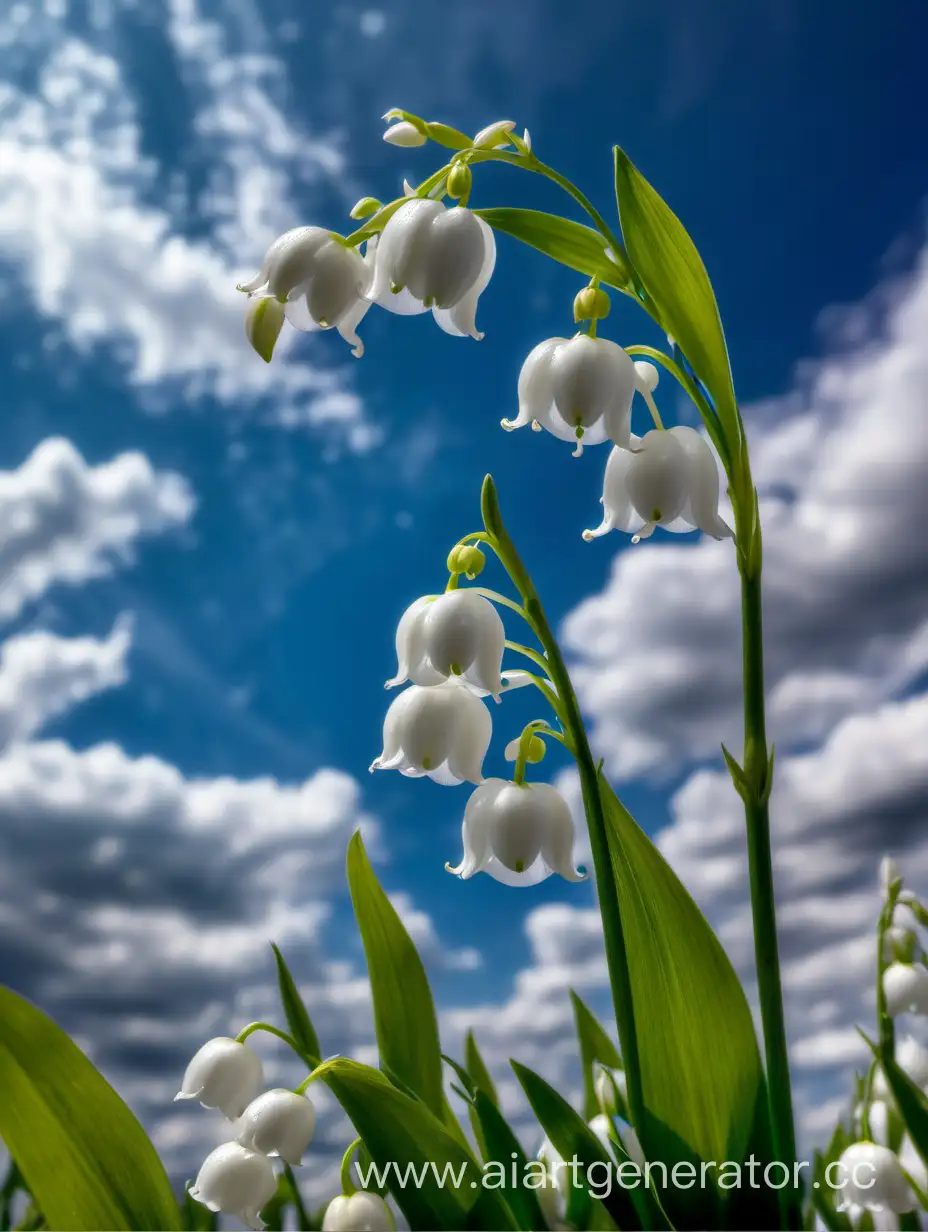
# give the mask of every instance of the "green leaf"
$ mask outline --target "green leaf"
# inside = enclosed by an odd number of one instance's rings
[[[474,1106],[474,1112],[481,1129],[484,1158],[488,1165],[498,1165],[495,1173],[510,1183],[501,1187],[518,1227],[526,1232],[544,1228],[547,1224],[537,1195],[538,1190],[525,1184],[527,1176],[527,1158],[517,1138],[496,1105],[482,1088],[477,1088]],[[517,1183],[512,1185],[513,1169]]]
[[[499,1101],[494,1083],[479,1051],[472,1031],[468,1031],[465,1040],[465,1068],[476,1087],[483,1091],[488,1098],[497,1106]]]
[[[13,992],[0,987],[0,1135],[17,1164],[28,1187],[49,1226],[57,1230],[110,1230],[180,1229],[180,1213],[166,1173],[148,1137],[131,1111],[76,1045],[51,1019]]]
[[[437,1117],[442,1118],[447,1107],[442,1088],[442,1064],[436,1013],[424,968],[415,946],[370,866],[360,834],[356,832],[348,845],[347,868],[351,897],[364,947],[371,985],[376,1035],[380,1056],[384,1066],[421,1099]]]
[[[570,991],[579,1043],[584,1082],[584,1101],[583,1116],[588,1121],[601,1112],[595,1089],[594,1063],[598,1062],[609,1069],[618,1070],[623,1069],[621,1058],[617,1048],[589,1009],[574,990]]]
[[[596,276],[604,283],[620,290],[624,290],[629,279],[622,254],[615,254],[616,260],[606,256],[606,241],[598,232],[584,225],[550,214],[529,209],[513,208],[492,208],[473,211],[495,230],[506,234],[538,250],[562,264],[591,278]]]
[[[346,1058],[337,1058],[326,1063],[319,1077],[329,1086],[350,1119],[412,1229],[461,1228],[508,1229],[516,1227],[510,1212],[498,1194],[483,1188],[481,1170],[473,1155],[423,1103],[401,1092],[379,1071]]]
[[[510,1062],[537,1118],[553,1147],[568,1164],[575,1159],[579,1162],[574,1177],[591,1195],[593,1206],[600,1203],[623,1232],[630,1232],[643,1226],[630,1189],[617,1182],[615,1167],[603,1144],[583,1119],[558,1092],[533,1071],[515,1061]],[[602,1182],[607,1174],[604,1164],[609,1165],[609,1175],[613,1182],[608,1193]],[[565,1187],[573,1188],[574,1176],[564,1173]],[[631,1185],[634,1174],[629,1170],[620,1177]],[[597,1171],[591,1174],[592,1165],[597,1165]],[[603,1192],[601,1198],[591,1191]],[[659,1226],[655,1221],[647,1226]]]
[[[662,855],[627,812],[604,777],[599,775],[612,868],[621,909],[629,965],[646,1120],[637,1128],[647,1160],[666,1164],[668,1175],[678,1160],[699,1166],[702,1161],[746,1162],[751,1153],[766,1163],[770,1158],[766,1086],[750,1008],[733,967],[701,912]],[[661,1188],[661,1198],[674,1226],[721,1227],[724,1209],[738,1205],[738,1189],[720,1190],[713,1169],[705,1186]],[[766,1186],[750,1195],[755,1216],[770,1221],[757,1226],[780,1226],[776,1193]]]
[[[318,1038],[297,986],[281,953],[276,944],[271,943],[277,965],[280,996],[290,1034],[293,1038],[310,1068],[317,1066],[321,1058],[321,1050]]]
[[[621,227],[628,255],[661,326],[677,342],[700,381],[708,390],[733,453],[740,439],[739,416],[733,386],[728,353],[716,299],[707,273],[695,245],[677,217],[617,145],[614,149],[615,165],[615,187]]]

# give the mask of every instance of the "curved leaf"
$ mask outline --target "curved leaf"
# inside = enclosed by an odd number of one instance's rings
[[[473,211],[493,228],[537,249],[560,263],[589,277],[597,276],[602,282],[620,290],[624,290],[629,278],[621,253],[610,258],[606,253],[606,242],[600,234],[591,228],[555,215],[529,209],[507,208],[478,209]]]
[[[413,1229],[508,1229],[516,1227],[510,1212],[498,1194],[483,1187],[481,1170],[473,1156],[422,1103],[399,1090],[379,1071],[347,1058],[338,1058],[326,1063],[319,1077],[328,1085],[354,1125],[379,1172],[378,1182],[385,1182]]]
[[[560,1094],[536,1073],[515,1061],[510,1062],[538,1120],[554,1148],[569,1166],[576,1159],[577,1166],[570,1177],[570,1190],[580,1186],[590,1193],[593,1204],[601,1203],[618,1226],[625,1232],[642,1227],[641,1219],[631,1195],[633,1190],[620,1183],[610,1186],[610,1191],[599,1198],[592,1190],[602,1188],[601,1181],[587,1171],[594,1165],[598,1165],[603,1176],[607,1175],[604,1164],[609,1165],[609,1177],[614,1175],[615,1167],[604,1145],[583,1119]],[[633,1175],[622,1174],[630,1187],[634,1179]]]
[[[483,1091],[494,1104],[498,1105],[498,1098],[495,1086],[478,1048],[472,1031],[468,1030],[465,1039],[465,1068],[476,1087]]]
[[[699,1168],[701,1161],[742,1163],[752,1154],[765,1163],[770,1157],[765,1081],[751,1013],[744,992],[729,959],[695,902],[652,842],[635,823],[601,773],[600,782],[612,868],[620,902],[628,955],[645,1109],[645,1123],[637,1129],[648,1161],[664,1163],[669,1175],[675,1162],[684,1161]],[[720,1227],[723,1209],[737,1206],[737,1189],[725,1192],[716,1186],[717,1172],[709,1170],[707,1186],[662,1188],[661,1196],[671,1222],[678,1227]],[[779,1226],[776,1192],[765,1187],[751,1194],[755,1216],[770,1221],[757,1226]]]
[[[282,1004],[290,1033],[302,1053],[310,1068],[314,1068],[321,1060],[321,1051],[318,1038],[297,986],[281,953],[276,944],[271,943],[277,965],[279,989]]]
[[[680,347],[699,380],[708,389],[727,438],[733,447],[739,439],[740,421],[732,381],[730,364],[719,312],[708,274],[695,246],[679,219],[617,145],[614,149],[616,195],[623,238],[630,259],[647,296],[656,308],[661,324]]]
[[[923,1162],[928,1166],[928,1098],[897,1063],[886,1054],[881,1056],[880,1064],[891,1092],[912,1142]]]
[[[571,988],[570,993],[578,1036],[584,1081],[584,1118],[588,1121],[601,1112],[595,1091],[594,1063],[598,1062],[609,1069],[619,1070],[623,1068],[618,1049],[577,993]]]
[[[107,1229],[117,1230],[180,1229],[180,1209],[158,1155],[133,1113],[64,1031],[38,1009],[8,989],[0,987],[0,1135],[16,1162],[30,1191],[51,1228],[64,1231]]]
[[[442,1064],[436,1013],[424,968],[415,946],[370,866],[360,834],[356,832],[348,845],[347,868],[351,897],[366,956],[372,993],[377,1044],[384,1067],[420,1098],[437,1117],[442,1118],[446,1107],[442,1084]]]

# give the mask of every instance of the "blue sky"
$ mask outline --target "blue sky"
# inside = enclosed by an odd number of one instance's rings
[[[579,461],[548,435],[502,432],[523,358],[541,338],[569,332],[577,276],[504,239],[477,317],[484,341],[445,337],[430,318],[368,314],[361,362],[334,335],[294,336],[268,369],[247,348],[235,289],[279,232],[306,222],[348,231],[347,209],[363,194],[387,198],[438,166],[438,149],[398,150],[382,143],[380,114],[393,105],[473,131],[505,115],[530,128],[537,152],[612,211],[611,144],[618,141],[688,225],[713,278],[752,437],[768,530],[771,717],[782,761],[780,860],[794,1049],[808,1133],[824,1133],[858,1049],[852,1018],[866,1018],[876,859],[888,847],[928,882],[928,848],[917,832],[928,789],[924,751],[928,556],[920,543],[928,465],[924,205],[928,183],[921,111],[925,12],[916,2],[869,6],[720,1],[701,11],[668,3],[562,6],[549,3],[338,5],[307,14],[295,3],[15,3],[0,22],[0,270],[4,412],[0,435],[3,655],[0,665],[0,978],[31,996],[79,1037],[149,1124],[175,1173],[189,1173],[221,1127],[169,1104],[186,1057],[206,1038],[273,1010],[266,941],[281,940],[318,1008],[329,1049],[370,1049],[363,967],[340,872],[347,837],[363,817],[385,880],[422,940],[450,1040],[475,1021],[497,1066],[514,1054],[571,1084],[568,982],[605,1007],[602,963],[589,891],[551,881],[529,892],[448,877],[467,791],[366,771],[379,749],[396,620],[410,601],[441,586],[448,547],[478,524],[480,479],[492,471],[511,532],[569,649],[596,746],[634,814],[660,841],[748,977],[750,968],[737,812],[715,752],[738,737],[735,569],[729,546],[659,535],[634,549],[618,533],[586,546],[579,531],[596,523],[605,453],[590,448]],[[567,209],[555,188],[509,168],[479,167],[470,204]],[[487,773],[504,773],[503,746],[537,710],[521,695],[499,708]],[[616,304],[604,333],[625,345],[662,340],[630,306]],[[312,1192],[331,1192],[331,1160],[322,1149]],[[691,415],[662,384],[665,419]],[[331,1151],[345,1134],[331,1119]]]

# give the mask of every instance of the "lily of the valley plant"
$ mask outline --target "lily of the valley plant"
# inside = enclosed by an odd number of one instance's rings
[[[928,1051],[896,1029],[901,1015],[928,1017],[928,972],[920,938],[928,913],[890,860],[881,869],[882,903],[875,941],[877,1021],[870,1068],[857,1082],[848,1113],[809,1172],[798,1165],[778,952],[769,819],[774,754],[766,739],[761,613],[762,535],[748,449],[714,294],[699,255],[679,220],[618,147],[614,149],[616,204],[599,210],[576,186],[540,159],[527,131],[504,119],[473,136],[397,109],[387,114],[386,141],[406,149],[444,147],[446,162],[393,200],[361,199],[350,214],[359,225],[349,235],[305,224],[276,239],[244,291],[246,337],[268,362],[283,329],[336,330],[360,358],[368,312],[431,313],[438,327],[470,348],[479,339],[480,300],[491,292],[499,236],[526,244],[582,276],[564,335],[542,339],[513,365],[519,378],[498,391],[505,431],[527,427],[570,444],[573,455],[602,446],[602,518],[595,528],[577,527],[577,549],[612,530],[632,539],[694,530],[726,542],[741,583],[744,749],[723,754],[744,809],[760,1019],[759,1040],[747,996],[718,941],[683,886],[619,800],[592,754],[568,670],[529,572],[506,529],[492,478],[482,480],[480,525],[452,541],[433,593],[410,599],[397,618],[396,656],[380,751],[370,767],[461,789],[461,849],[447,859],[447,872],[466,881],[481,873],[522,889],[557,875],[572,885],[593,877],[601,915],[618,1045],[577,996],[573,995],[584,1082],[583,1105],[577,1109],[528,1067],[511,1062],[539,1126],[527,1153],[499,1107],[493,1080],[471,1035],[459,1061],[442,1052],[431,994],[415,948],[367,860],[358,834],[348,847],[348,880],[370,974],[380,1067],[323,1055],[311,1019],[281,954],[275,950],[286,1026],[252,1022],[234,1037],[211,1039],[191,1061],[177,1098],[198,1101],[230,1124],[229,1140],[210,1153],[189,1185],[184,1212],[203,1206],[254,1227],[279,1226],[291,1205],[299,1227],[392,1229],[397,1211],[413,1229],[682,1228],[917,1227],[928,1202]],[[308,1088],[324,1082],[358,1134],[345,1148],[339,1193],[316,1216],[306,1212],[293,1169],[312,1162],[316,1113]],[[573,217],[470,203],[484,162],[499,162],[560,186]],[[573,757],[580,780],[591,867],[577,866],[575,820],[565,798],[544,777],[542,763],[552,740]],[[608,289],[631,300],[667,337],[664,349],[603,336],[611,305]],[[263,1067],[248,1041],[259,1030],[287,1043],[305,1069],[294,1087],[263,1090]],[[532,689],[542,712],[520,729],[507,728],[507,694]],[[512,778],[483,777],[484,760],[496,727],[503,726]],[[701,428],[664,421],[682,391],[698,413]],[[619,1184],[617,1167],[650,1170],[648,1184]],[[403,1185],[404,1168],[432,1164],[419,1184]],[[491,561],[503,589],[475,584]],[[458,1184],[440,1183],[445,1165],[460,1169]],[[752,1159],[765,1183],[746,1180]],[[608,1190],[594,1166],[613,1169]]]

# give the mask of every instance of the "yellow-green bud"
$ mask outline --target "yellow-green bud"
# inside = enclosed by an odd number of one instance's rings
[[[574,302],[574,319],[577,323],[587,320],[600,320],[608,316],[610,309],[610,300],[608,294],[599,287],[587,286],[576,295]]]
[[[285,306],[272,296],[250,297],[246,310],[245,323],[246,334],[253,348],[265,362],[270,363],[275,345],[285,318]]]
[[[456,162],[449,174],[446,187],[448,195],[455,199],[465,197],[469,194],[472,183],[472,172],[465,162]]]
[[[485,555],[480,549],[472,545],[459,545],[455,546],[449,554],[447,561],[447,566],[449,573],[466,575],[470,580],[481,574],[485,564]]]
[[[382,208],[382,202],[372,197],[368,196],[360,199],[355,205],[350,212],[350,217],[357,220],[367,217],[375,213]]]
[[[544,741],[536,735],[533,735],[529,742],[525,761],[531,764],[536,764],[543,760],[546,752],[546,747]]]

